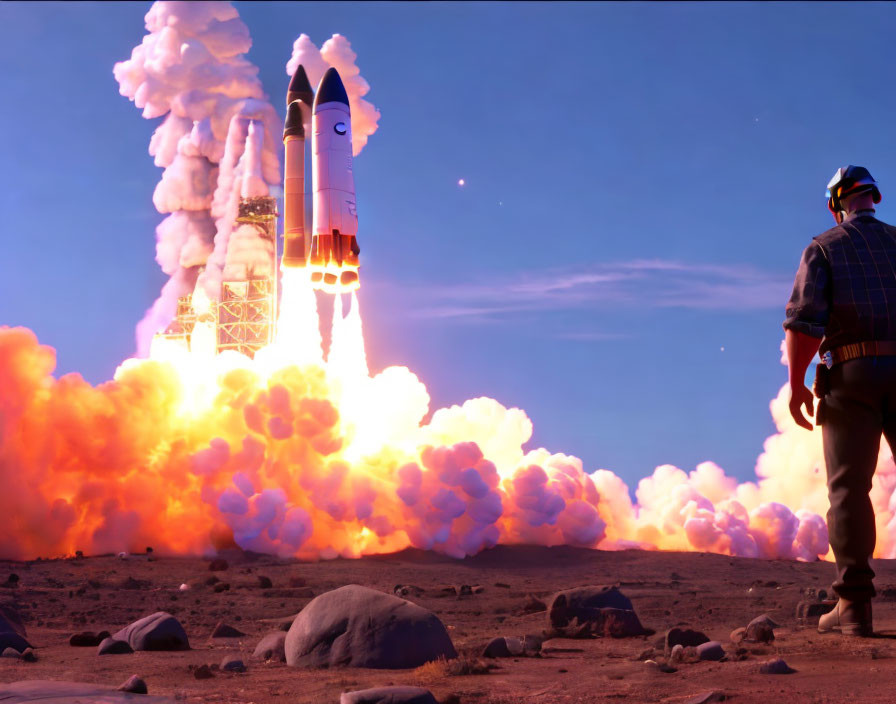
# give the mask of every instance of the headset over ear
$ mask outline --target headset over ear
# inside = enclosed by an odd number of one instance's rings
[[[828,209],[840,223],[842,216],[842,199],[847,196],[868,191],[872,192],[873,202],[877,205],[881,200],[881,195],[877,183],[866,168],[861,166],[848,165],[837,170],[827,186]]]

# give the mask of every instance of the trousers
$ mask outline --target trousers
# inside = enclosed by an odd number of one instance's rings
[[[883,434],[892,450],[896,447],[896,356],[877,356],[850,360],[834,366],[830,371],[830,388],[819,404],[818,419],[822,429],[830,508],[827,514],[829,537],[836,563],[837,575],[831,589],[839,596],[851,600],[866,600],[876,595],[873,583],[874,573],[869,563],[876,543],[875,515],[869,494]]]

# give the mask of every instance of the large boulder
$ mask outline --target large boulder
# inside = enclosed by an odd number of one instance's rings
[[[308,667],[344,666],[391,669],[414,668],[441,657],[454,659],[457,653],[443,624],[433,613],[406,600],[358,585],[349,585],[317,596],[298,614],[288,632],[285,641],[286,663],[291,666]]]
[[[411,686],[389,686],[343,693],[340,697],[340,704],[439,704],[431,692],[423,688]]]
[[[26,638],[26,631],[22,621],[16,610],[7,605],[0,605],[0,652],[10,647],[21,653],[27,648],[32,647]]]
[[[547,607],[548,632],[571,637],[581,637],[600,636],[623,637],[648,635],[653,632],[643,627],[634,611],[632,602],[615,587],[597,586],[587,586],[557,592],[550,600]]]
[[[90,683],[59,681],[29,680],[0,685],[0,701],[4,704],[22,704],[26,703],[59,704],[77,702],[88,702],[95,704],[139,703],[144,704],[174,704],[175,700],[167,697],[155,696],[118,691],[112,688]]]
[[[112,639],[127,642],[134,651],[153,651],[186,650],[190,649],[188,638],[181,624],[171,615],[165,612],[157,612],[131,624],[113,635]]]

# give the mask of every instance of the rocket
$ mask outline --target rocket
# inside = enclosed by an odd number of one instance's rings
[[[310,126],[313,101],[313,93],[304,69],[300,64],[292,77],[287,94],[287,115],[284,127],[283,139],[285,154],[284,183],[284,251],[282,261],[283,266],[289,268],[306,266],[307,259],[304,222],[305,212],[304,197],[305,175],[305,146],[306,126]]]
[[[312,286],[333,293],[345,293],[359,288],[357,230],[358,223],[354,189],[351,119],[348,97],[338,72],[330,67],[322,78],[314,99],[312,121],[312,169],[313,219],[310,261]]]
[[[284,197],[284,246],[283,267],[309,267],[312,287],[334,294],[350,292],[359,288],[357,229],[358,224],[355,198],[350,107],[346,90],[336,69],[329,68],[321,80],[315,95],[312,91],[303,67],[299,66],[291,81],[287,95],[288,110],[284,128],[285,164]],[[313,209],[310,246],[306,252],[304,226],[304,155],[306,127],[311,124],[312,203]]]

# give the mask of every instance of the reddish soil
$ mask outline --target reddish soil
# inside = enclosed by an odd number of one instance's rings
[[[36,647],[37,663],[0,658],[0,683],[29,679],[68,680],[118,685],[134,673],[146,679],[150,694],[171,696],[185,702],[338,702],[340,692],[389,684],[413,684],[428,687],[440,701],[453,694],[464,704],[612,702],[684,702],[704,692],[721,691],[733,702],[896,702],[896,601],[875,601],[876,639],[825,636],[796,624],[795,609],[805,588],[828,588],[834,570],[831,564],[733,558],[712,554],[628,551],[616,552],[518,546],[500,547],[462,561],[416,551],[359,560],[301,563],[264,556],[229,553],[227,571],[210,573],[208,559],[134,556],[124,559],[105,557],[0,564],[0,583],[12,572],[21,577],[17,587],[0,588],[0,601],[16,606]],[[643,624],[661,635],[670,627],[686,625],[724,643],[731,660],[678,665],[677,672],[663,673],[636,659],[657,637],[545,641],[542,657],[492,660],[498,667],[488,674],[450,675],[438,666],[405,671],[348,669],[306,670],[248,659],[259,638],[276,627],[270,620],[295,614],[308,602],[307,589],[317,594],[352,582],[391,593],[397,583],[424,588],[423,596],[407,598],[433,611],[444,621],[459,652],[477,654],[493,636],[540,633],[546,624],[545,613],[523,614],[530,593],[543,598],[558,590],[584,585],[616,584],[630,597]],[[69,635],[82,630],[117,630],[132,621],[161,609],[179,618],[190,638],[192,651],[97,656],[93,647],[71,647]],[[730,632],[766,612],[782,625],[772,645],[747,645],[746,659],[736,661]],[[188,665],[216,664],[229,652],[242,653],[249,670],[240,674],[220,673],[208,680],[195,680]],[[208,637],[219,620],[248,633],[244,639],[213,643]],[[896,561],[876,561],[878,591],[896,585]],[[178,592],[181,582],[201,581],[212,574],[231,584],[231,590],[215,593],[209,585]],[[777,676],[758,673],[761,662],[782,656],[797,673]],[[453,584],[483,585],[483,592],[458,598],[442,589]],[[270,577],[273,589],[259,588],[258,575]],[[142,582],[127,589],[117,585],[129,577]],[[296,578],[305,579],[306,588],[291,586]]]

